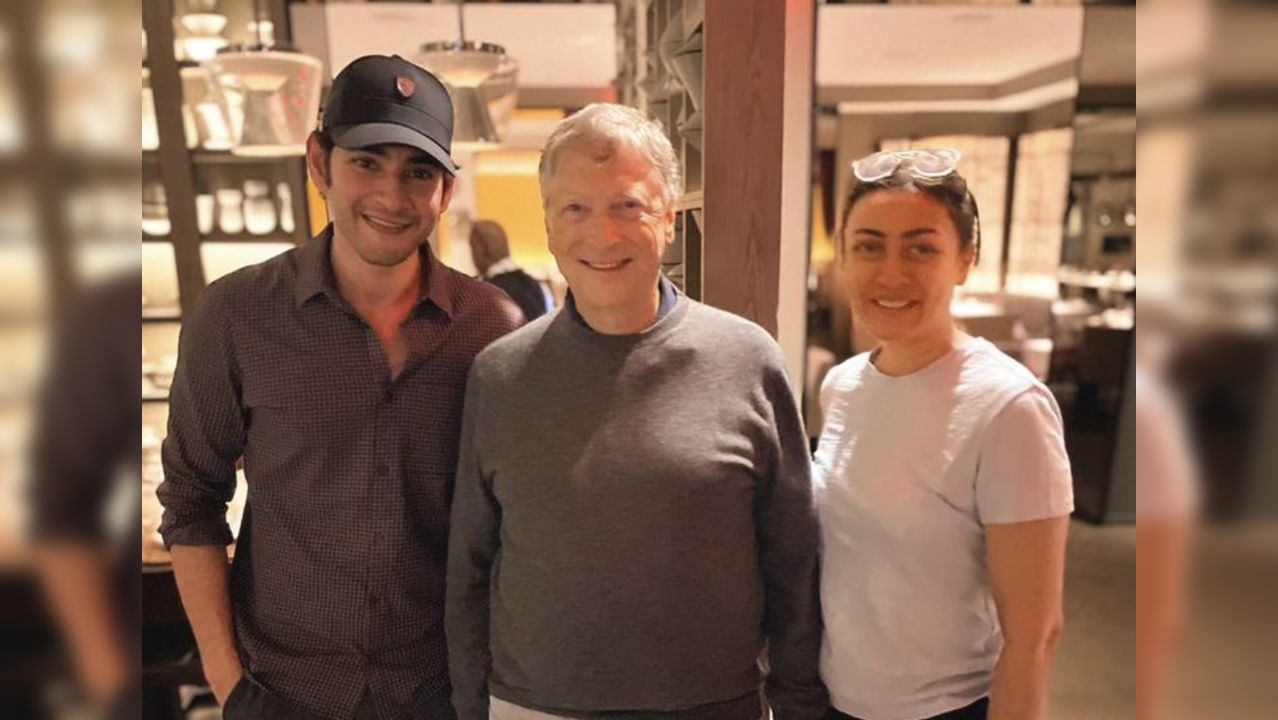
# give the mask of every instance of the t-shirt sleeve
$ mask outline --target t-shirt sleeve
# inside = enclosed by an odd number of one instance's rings
[[[1001,524],[1033,521],[1070,514],[1074,507],[1071,469],[1065,446],[1062,416],[1055,400],[1043,387],[1033,387],[1014,398],[996,415],[983,436],[976,482],[977,511],[982,524]]]

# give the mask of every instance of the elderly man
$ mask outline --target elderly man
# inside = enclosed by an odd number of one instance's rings
[[[529,322],[547,313],[552,306],[549,300],[549,294],[537,280],[517,266],[510,255],[509,242],[504,228],[493,220],[479,220],[473,224],[470,236],[470,245],[473,261],[481,278],[503,290],[520,308]]]
[[[660,128],[630,108],[597,103],[564,120],[549,138],[541,160],[540,179],[550,248],[571,289],[564,308],[495,343],[477,358],[469,378],[451,530],[446,615],[454,698],[460,720],[548,720],[552,718],[660,718],[674,720],[757,720],[761,715],[759,658],[766,642],[769,668],[765,694],[778,720],[817,720],[828,706],[818,672],[821,625],[818,596],[818,534],[811,496],[807,444],[778,347],[762,328],[691,300],[660,276],[660,256],[673,238],[674,204],[682,186],[675,153]]]

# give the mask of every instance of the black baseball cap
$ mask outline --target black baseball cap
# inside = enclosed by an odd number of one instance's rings
[[[420,149],[436,160],[450,173],[455,175],[458,169],[450,155],[454,117],[452,101],[444,84],[428,71],[398,56],[369,55],[354,60],[334,78],[321,121],[321,128],[329,133],[337,147],[356,149],[382,144],[401,144]]]

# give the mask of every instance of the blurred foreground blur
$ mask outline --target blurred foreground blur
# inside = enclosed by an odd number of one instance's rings
[[[1138,575],[1136,616],[1141,714],[1146,718],[1272,718],[1278,705],[1278,313],[1278,43],[1278,8],[1262,3],[1149,2],[1137,8],[1138,196],[1146,238],[1138,257],[1137,392]]]

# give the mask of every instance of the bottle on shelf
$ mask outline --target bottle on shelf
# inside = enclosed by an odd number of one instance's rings
[[[276,211],[275,206],[270,197],[270,185],[264,180],[249,180],[244,183],[244,223],[249,233],[255,235],[267,235],[276,231]]]
[[[241,190],[233,188],[217,190],[216,197],[219,210],[218,217],[218,226],[222,233],[229,235],[237,235],[245,231],[244,196]]]
[[[295,220],[293,210],[291,188],[287,182],[280,182],[277,186],[277,195],[280,208],[280,227],[281,231],[291,235],[295,230]]]

